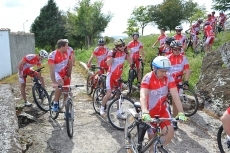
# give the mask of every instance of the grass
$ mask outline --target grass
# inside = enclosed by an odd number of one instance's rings
[[[189,85],[190,83],[191,88],[194,88],[199,80],[200,72],[202,64],[203,56],[205,55],[200,55],[200,54],[195,57],[193,55],[191,48],[189,48],[186,52],[185,54],[188,60],[190,65],[190,69],[192,70],[192,73],[189,80]],[[156,56],[157,50],[158,49],[152,49],[151,47],[153,44],[157,39],[158,35],[151,35],[147,36],[144,36],[139,38],[139,39],[142,43],[144,45],[145,57],[145,61],[144,74],[150,72],[150,63],[155,56]],[[91,55],[94,49],[94,47],[91,48],[87,50],[77,50],[76,53],[76,58],[78,61],[87,62]],[[214,42],[213,46],[213,50],[217,49],[219,46],[228,41],[229,41],[230,35],[230,33],[227,31],[217,36],[217,40]],[[123,73],[122,78],[126,80],[127,80],[128,75],[128,71],[129,67],[126,61],[125,64]],[[110,43],[106,45],[111,49],[112,49],[113,45],[113,43]],[[128,38],[124,41],[128,42],[132,39],[130,38]],[[175,35],[174,33],[170,33],[172,34],[167,34],[170,36]],[[96,63],[95,59],[92,63]]]

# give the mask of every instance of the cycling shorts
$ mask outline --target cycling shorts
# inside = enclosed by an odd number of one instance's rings
[[[198,37],[195,33],[191,33],[192,41],[195,42],[198,40]]]
[[[108,66],[106,62],[105,61],[101,61],[100,65],[98,66],[104,68],[99,70],[99,74],[103,74],[107,72],[108,70]]]
[[[31,77],[38,76],[38,72],[35,71],[30,69],[31,68],[28,68],[24,70],[24,72],[23,70],[21,74],[23,75],[27,75]],[[19,78],[21,77],[19,77],[19,73],[18,71],[18,76],[20,84],[21,83],[26,83],[26,77]],[[30,73],[34,71],[34,74],[30,74]]]
[[[56,81],[57,81],[61,79],[62,79],[64,83],[64,85],[70,85],[70,82],[71,80],[72,79],[68,78],[65,80],[63,80],[64,77],[65,76],[61,76],[58,72],[55,72],[55,77]]]
[[[214,36],[210,36],[206,38],[205,44],[213,44],[215,36],[214,38]]]
[[[106,89],[109,90],[107,89],[112,89],[116,87],[118,87],[119,83],[118,80],[122,77],[118,75],[114,75],[113,73],[109,73],[106,78]]]
[[[230,106],[227,110],[227,111],[230,116]]]

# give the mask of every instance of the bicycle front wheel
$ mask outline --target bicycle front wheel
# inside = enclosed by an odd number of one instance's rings
[[[113,127],[119,130],[124,130],[125,122],[125,120],[129,111],[127,110],[129,109],[133,109],[135,112],[134,102],[130,99],[126,97],[121,97],[123,98],[118,98],[113,100],[109,105],[108,108],[108,113],[107,111],[109,121]]]
[[[69,137],[73,137],[73,133],[74,119],[74,109],[73,104],[71,99],[68,99],[66,106],[66,113],[65,111],[66,119],[66,123],[67,133]]]
[[[180,95],[180,97],[182,104],[185,115],[189,117],[190,116],[194,115],[197,111],[199,106],[199,102],[197,97],[195,93],[190,89],[183,89],[183,93],[181,97]]]
[[[227,134],[224,132],[222,124],[219,128],[217,136],[218,147],[221,153],[225,153],[230,151],[230,148],[228,148],[227,139]]]
[[[47,92],[42,86],[38,84],[34,84],[34,86],[32,88],[32,93],[34,101],[38,107],[40,109],[45,112],[49,111],[49,103],[50,99],[49,98],[49,94]]]
[[[93,77],[90,75],[88,75],[87,79],[86,90],[88,95],[91,95],[93,91]]]
[[[129,93],[133,92],[132,91],[132,87],[134,79],[134,70],[130,69],[129,72],[129,77],[128,75],[129,79],[128,77],[128,83]]]
[[[99,114],[100,114],[100,107],[101,109],[102,100],[104,96],[103,88],[97,88],[94,90],[93,97],[93,107],[96,113]]]

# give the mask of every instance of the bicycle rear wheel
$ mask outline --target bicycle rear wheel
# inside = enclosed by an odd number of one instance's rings
[[[74,119],[74,109],[73,104],[71,99],[68,99],[66,106],[66,113],[65,111],[66,119],[66,123],[67,133],[69,137],[73,137],[73,133]]]
[[[94,90],[93,97],[93,107],[96,113],[99,114],[100,114],[100,110],[102,102],[103,96],[104,98],[104,93],[102,88],[97,88]]]
[[[190,89],[183,89],[183,93],[181,97],[180,95],[180,97],[182,104],[184,112],[186,116],[190,116],[194,115],[197,111],[199,106],[199,102],[197,97],[195,93]]]
[[[88,75],[87,79],[86,90],[88,95],[91,95],[93,91],[93,79],[92,75]]]
[[[124,130],[125,123],[125,119],[128,114],[128,109],[133,109],[135,112],[134,102],[130,99],[126,97],[121,97],[123,98],[117,98],[115,99],[109,104],[108,109],[108,113],[107,111],[109,121],[113,127],[119,130]]]
[[[49,111],[49,104],[50,98],[49,100],[49,95],[45,89],[39,84],[34,84],[34,86],[32,88],[32,93],[34,101],[38,107],[40,109],[45,112]]]
[[[227,141],[227,134],[224,132],[222,124],[219,128],[217,135],[217,137],[218,147],[221,153],[223,153],[230,152],[230,148],[228,148]]]

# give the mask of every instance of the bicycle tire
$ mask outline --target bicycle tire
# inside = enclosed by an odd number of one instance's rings
[[[134,70],[130,69],[129,72],[128,78],[130,78],[128,80],[128,84],[129,92],[127,93],[131,93],[132,91],[132,86],[134,79]]]
[[[34,101],[38,107],[40,109],[45,112],[49,111],[49,101],[50,101],[49,97],[50,97],[47,91],[39,84],[34,84],[34,86],[32,88],[32,93]],[[38,98],[37,99],[36,94],[38,94]]]
[[[119,103],[120,98],[117,98],[115,99],[109,104],[108,109],[108,113],[107,111],[108,117],[108,119],[111,125],[118,130],[119,130],[123,131],[124,130],[125,120],[121,119],[118,119],[117,116],[117,103]],[[126,117],[128,113],[128,109],[132,109],[135,110],[134,106],[134,102],[130,99],[127,97],[122,97],[121,102],[120,100],[121,105],[119,109],[120,113]]]
[[[100,110],[102,102],[102,100],[104,96],[101,96],[101,95],[103,91],[103,89],[101,88],[97,88],[94,90],[93,97],[93,107],[96,113],[99,114],[100,114]]]
[[[184,98],[182,99],[181,99],[182,105],[184,110],[185,116],[189,117],[193,115],[197,112],[199,106],[199,102],[197,96],[194,91],[193,91],[190,89],[183,89],[183,94],[181,98]]]
[[[93,91],[93,80],[91,76],[93,75],[88,75],[87,80],[86,86],[86,90],[88,95],[91,95]]]
[[[54,100],[53,98],[54,98],[55,91],[52,91],[50,95],[49,108],[50,106],[50,117],[54,120],[59,116],[59,112],[61,111],[56,112],[52,111],[52,108]],[[58,103],[59,103],[59,110],[62,110],[63,109],[65,105],[64,100],[64,94],[60,95],[63,96],[63,99],[61,96]],[[61,101],[63,102],[60,102]]]
[[[220,153],[222,153],[229,152],[230,150],[228,147],[227,149],[226,139],[227,141],[227,136],[223,129],[223,126],[221,125],[218,130],[217,137],[218,149],[219,147]]]
[[[71,99],[68,99],[66,105],[66,111],[65,113],[66,117],[65,121],[66,119],[66,123],[67,133],[70,138],[74,137],[73,136],[73,132],[74,132],[73,128],[74,124],[74,109],[73,104]]]

